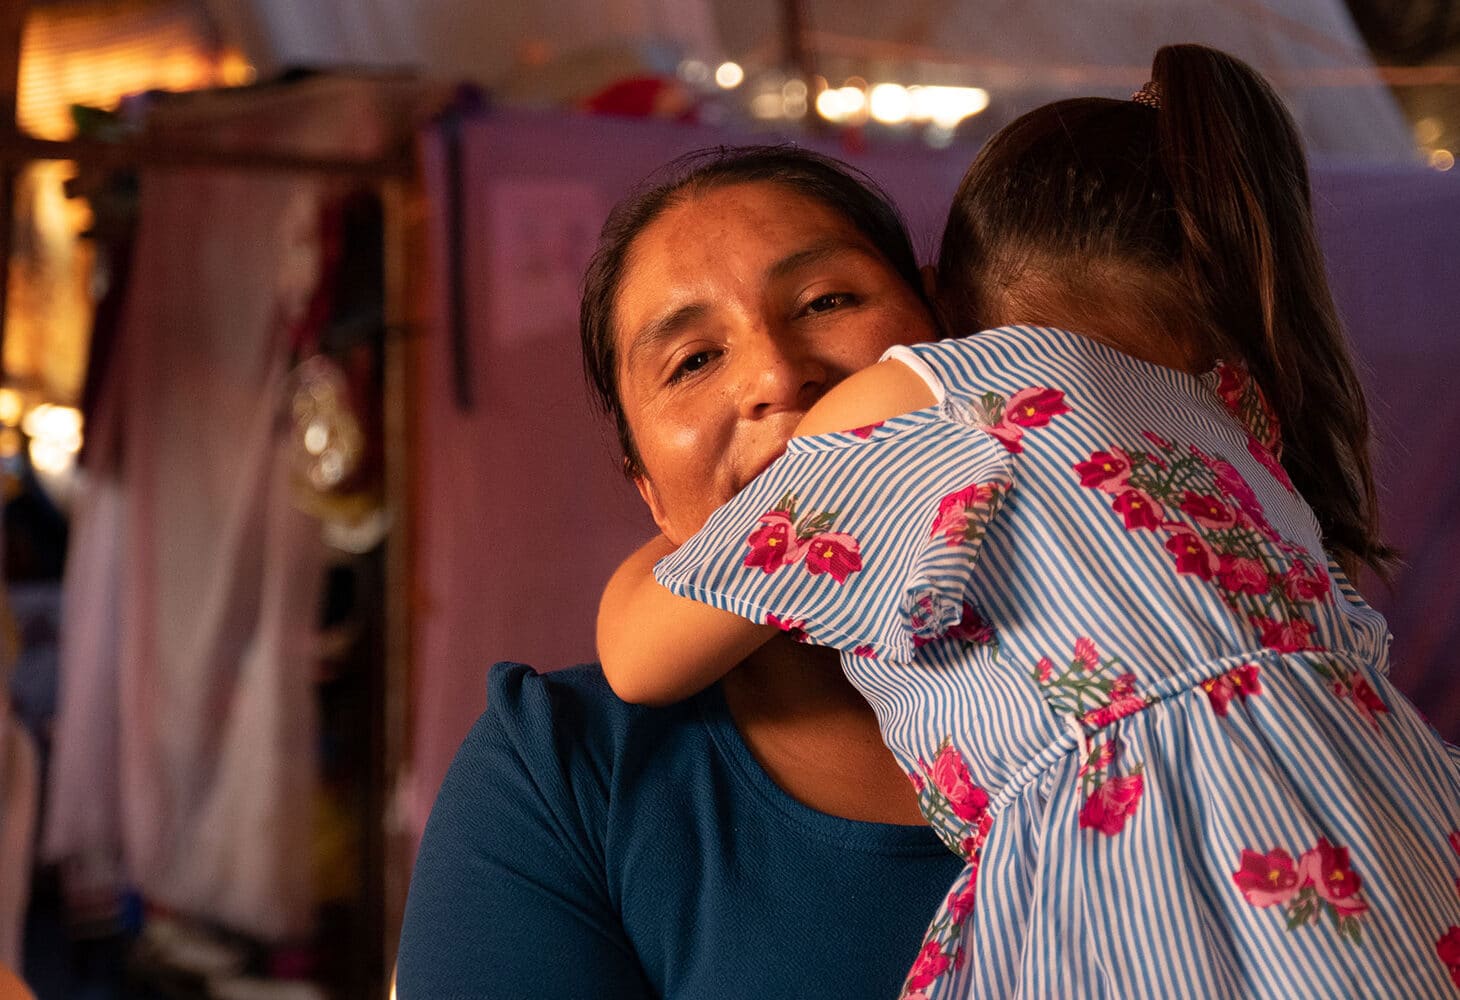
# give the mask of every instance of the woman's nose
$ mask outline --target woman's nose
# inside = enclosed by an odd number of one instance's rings
[[[804,412],[830,388],[828,366],[803,346],[775,337],[767,337],[748,360],[742,410],[745,416],[756,418],[783,411]]]

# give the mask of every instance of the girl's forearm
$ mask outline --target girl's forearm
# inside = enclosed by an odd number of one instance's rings
[[[675,547],[661,536],[646,544],[624,562],[609,581],[600,604],[597,633],[598,650],[606,678],[620,698],[633,703],[666,704],[685,698],[712,684],[776,633],[775,629],[676,595],[654,581],[652,565]]]

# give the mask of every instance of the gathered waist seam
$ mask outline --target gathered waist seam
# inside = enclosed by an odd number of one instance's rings
[[[1136,711],[1096,728],[1089,727],[1078,716],[1051,714],[1064,725],[1060,732],[996,791],[991,793],[988,808],[991,817],[996,817],[1008,803],[1021,796],[1027,788],[1074,751],[1086,754],[1091,741],[1103,731],[1150,710],[1168,700],[1191,692],[1206,682],[1221,677],[1242,666],[1276,663],[1288,658],[1303,659],[1318,657],[1348,662],[1358,666],[1368,666],[1372,661],[1360,652],[1347,651],[1307,650],[1286,653],[1269,649],[1259,649],[1204,662],[1200,665],[1163,679],[1146,691],[1147,703]]]

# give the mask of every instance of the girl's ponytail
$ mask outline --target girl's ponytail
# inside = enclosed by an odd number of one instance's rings
[[[1154,58],[1152,80],[1162,108],[1155,114],[1160,161],[1171,186],[1172,203],[1181,231],[1181,265],[1188,287],[1207,290],[1205,305],[1221,340],[1216,350],[1242,357],[1277,412],[1283,436],[1282,464],[1317,516],[1330,552],[1351,575],[1363,561],[1384,575],[1395,555],[1379,536],[1376,490],[1370,456],[1368,411],[1327,283],[1313,225],[1307,168],[1298,130],[1278,96],[1257,73],[1241,61],[1200,45],[1162,47]]]

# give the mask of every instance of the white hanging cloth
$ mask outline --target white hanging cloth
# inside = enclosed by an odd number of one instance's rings
[[[314,663],[324,553],[317,524],[294,508],[289,470],[287,328],[319,281],[318,220],[325,182],[317,178],[223,171],[157,170],[143,174],[141,219],[132,277],[113,364],[96,418],[98,451],[78,505],[65,585],[61,691],[43,852],[81,880],[67,891],[134,885],[146,899],[272,942],[298,938],[312,928],[311,830],[315,776]],[[214,127],[214,139],[343,153],[392,131],[339,81],[316,83],[264,104]]]

